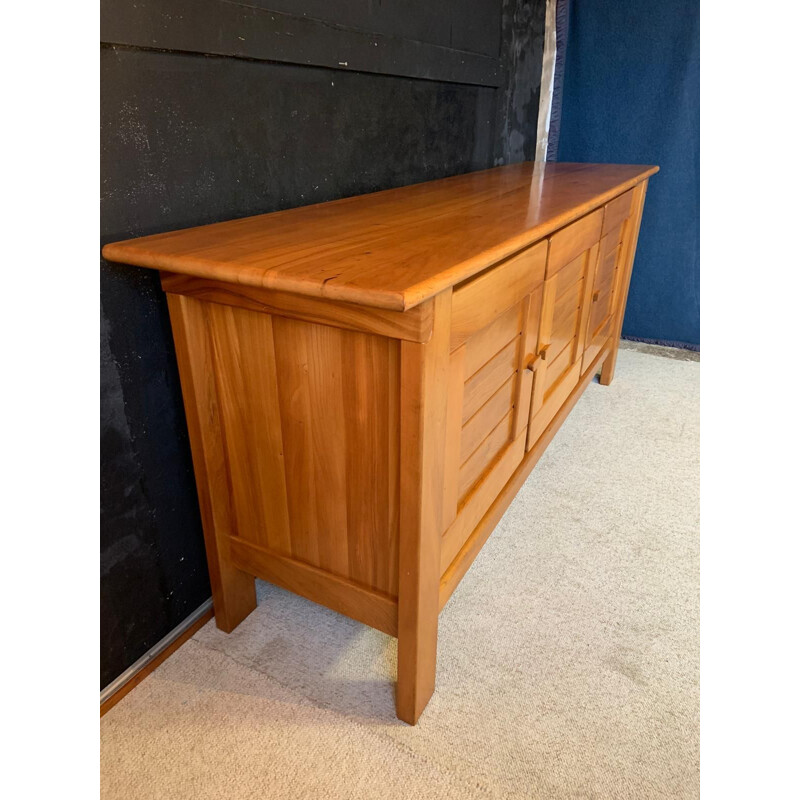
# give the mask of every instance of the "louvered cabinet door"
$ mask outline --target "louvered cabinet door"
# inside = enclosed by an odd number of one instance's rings
[[[538,333],[547,248],[546,242],[528,249],[457,288],[453,295],[444,498],[444,536],[442,546],[442,572],[450,564],[463,543],[522,460],[534,373],[526,368],[529,361],[529,348],[535,348]]]
[[[527,434],[526,450],[532,448],[579,381],[585,344],[586,321],[594,272],[600,247],[603,213],[602,208],[566,227],[551,237],[547,266],[537,347],[528,362],[534,376]]]
[[[587,316],[587,328],[582,365],[582,373],[588,369],[610,336],[613,328],[614,319],[619,307],[619,298],[622,279],[622,258],[631,225],[631,213],[633,192],[629,191],[607,204],[604,209],[604,221],[597,262],[592,278],[592,288],[589,309]],[[620,313],[624,313],[624,309],[620,309]]]

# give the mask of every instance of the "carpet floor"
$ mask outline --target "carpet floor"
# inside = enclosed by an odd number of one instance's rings
[[[441,615],[436,692],[416,728],[395,720],[393,699],[396,647],[394,639],[267,584],[258,582],[259,608],[229,636],[209,623],[101,719],[101,783],[103,800],[286,798],[415,798],[635,798],[697,798],[699,789],[699,364],[626,348],[620,350],[615,380],[609,388],[592,383],[519,493]]]

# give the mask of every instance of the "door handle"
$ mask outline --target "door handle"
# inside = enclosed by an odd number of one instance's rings
[[[547,362],[546,361],[547,352],[551,344],[546,344],[534,355],[528,356],[525,369],[535,372],[537,361]]]

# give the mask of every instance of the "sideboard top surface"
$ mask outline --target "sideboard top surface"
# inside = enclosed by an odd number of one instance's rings
[[[267,288],[394,310],[408,309],[566,225],[655,173],[657,166],[526,162],[339,200],[107,244],[102,253],[108,260],[237,284]]]

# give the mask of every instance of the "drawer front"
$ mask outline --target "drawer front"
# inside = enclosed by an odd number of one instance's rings
[[[550,248],[545,277],[549,278],[587,251],[600,240],[602,230],[604,209],[599,209],[569,225],[550,237]]]
[[[605,205],[603,225],[603,235],[605,236],[608,232],[620,227],[625,220],[630,216],[632,208],[633,194],[633,190],[629,190]]]
[[[543,281],[547,262],[547,242],[543,241],[526,249],[455,288],[453,294],[451,318],[451,351],[466,342],[470,337],[489,326],[511,307],[517,305]]]

